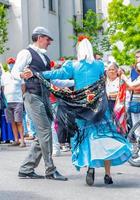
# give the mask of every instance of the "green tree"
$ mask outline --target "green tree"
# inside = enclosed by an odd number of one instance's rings
[[[5,45],[8,39],[8,35],[7,28],[8,20],[6,16],[7,16],[7,9],[4,5],[0,3],[0,54],[3,54],[6,48],[6,47]]]
[[[77,21],[75,20],[74,19],[69,21],[73,26],[75,34],[76,35],[71,36],[72,40],[73,38],[76,44],[77,42],[77,36],[80,35],[84,35],[88,36],[93,46],[93,49],[94,53],[103,53],[103,49],[104,50],[108,51],[110,47],[109,41],[106,34],[105,33],[103,29],[103,24],[105,21],[105,19],[102,19],[100,15],[95,13],[92,9],[89,9],[82,20]]]
[[[136,7],[130,4],[129,5],[125,5],[123,4],[123,0],[112,0],[108,7],[108,12],[109,18],[108,16],[109,26],[109,30],[111,29],[112,30],[112,34],[110,34],[110,42],[112,45],[112,54],[120,65],[129,65],[134,63],[134,54],[135,50],[140,49],[140,6]],[[117,44],[117,42],[121,42],[123,47],[121,50]]]

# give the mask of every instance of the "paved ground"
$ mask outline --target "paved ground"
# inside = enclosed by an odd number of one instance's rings
[[[48,180],[29,180],[18,179],[17,175],[20,164],[25,157],[29,148],[29,147],[22,149],[18,147],[9,147],[6,145],[0,145],[0,200],[112,200],[140,200],[140,168],[131,167],[128,163],[122,166],[112,168],[112,176],[115,183],[111,186],[107,186],[103,184],[104,169],[96,169],[96,176],[95,185],[92,187],[90,187],[85,184],[86,167],[79,172],[77,172],[71,163],[71,152],[63,153],[61,157],[54,157],[54,161],[57,167],[60,172],[68,177],[70,181],[64,182]],[[44,174],[44,165],[42,160],[36,172],[40,174]]]

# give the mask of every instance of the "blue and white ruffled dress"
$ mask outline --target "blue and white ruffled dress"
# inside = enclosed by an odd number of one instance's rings
[[[125,162],[131,157],[131,146],[129,142],[124,137],[124,136],[118,133],[111,117],[109,109],[107,109],[103,119],[99,122],[95,124],[89,121],[77,120],[77,124],[79,128],[81,135],[84,135],[84,138],[80,144],[76,147],[77,139],[77,135],[74,136],[71,141],[72,149],[72,161],[75,166],[79,169],[84,166],[91,167],[95,167],[95,168],[104,166],[104,160],[110,160],[112,166],[123,164]],[[60,70],[48,71],[43,73],[44,78],[49,79],[73,79],[75,83],[75,89],[78,90],[83,88],[96,82],[103,76],[104,72],[104,65],[101,61],[97,61],[89,62],[87,60],[78,61],[74,62],[70,61],[66,62]]]
[[[77,135],[74,136],[71,141],[72,149],[72,162],[76,167],[78,169],[85,166],[93,168],[104,167],[104,161],[106,160],[110,160],[112,166],[114,166],[122,164],[128,160],[131,156],[131,145],[124,136],[118,133],[112,119],[111,120],[111,115],[109,110],[107,110],[105,114],[105,116],[103,120],[95,124],[85,121],[81,120],[77,120],[78,128],[79,126],[80,134],[83,135],[84,133],[84,138],[80,144],[76,146],[77,142]]]

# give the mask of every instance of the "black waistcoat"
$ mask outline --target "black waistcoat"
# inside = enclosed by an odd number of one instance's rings
[[[30,71],[37,72],[42,72],[48,70],[50,70],[50,62],[49,58],[45,55],[44,56],[46,60],[47,64],[45,65],[43,61],[37,52],[31,48],[26,49],[31,53],[32,59],[31,63],[30,63],[28,68],[32,70]],[[25,80],[26,90],[27,91],[30,93],[38,95],[42,95],[42,87],[43,87],[38,78],[34,77],[31,78],[27,80]],[[47,92],[46,90],[45,92]]]

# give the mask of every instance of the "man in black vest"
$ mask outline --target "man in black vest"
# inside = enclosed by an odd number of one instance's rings
[[[24,79],[26,87],[23,96],[25,108],[27,112],[33,121],[37,134],[37,139],[33,141],[30,152],[24,161],[20,168],[18,176],[21,178],[33,178],[35,179],[40,178],[44,178],[44,176],[37,175],[34,170],[38,165],[42,156],[44,160],[45,166],[45,176],[47,179],[62,180],[66,182],[67,178],[61,175],[56,169],[53,163],[52,156],[52,141],[51,122],[53,118],[50,101],[49,100],[49,93],[45,87],[41,84],[37,78],[33,77],[29,79],[28,73],[28,69],[32,69],[30,70],[38,72],[50,70],[50,61],[46,54],[47,49],[53,39],[50,33],[46,28],[42,27],[37,27],[33,30],[32,37],[33,44],[28,47],[27,49],[21,50],[17,56],[16,62],[11,72],[15,79]]]

